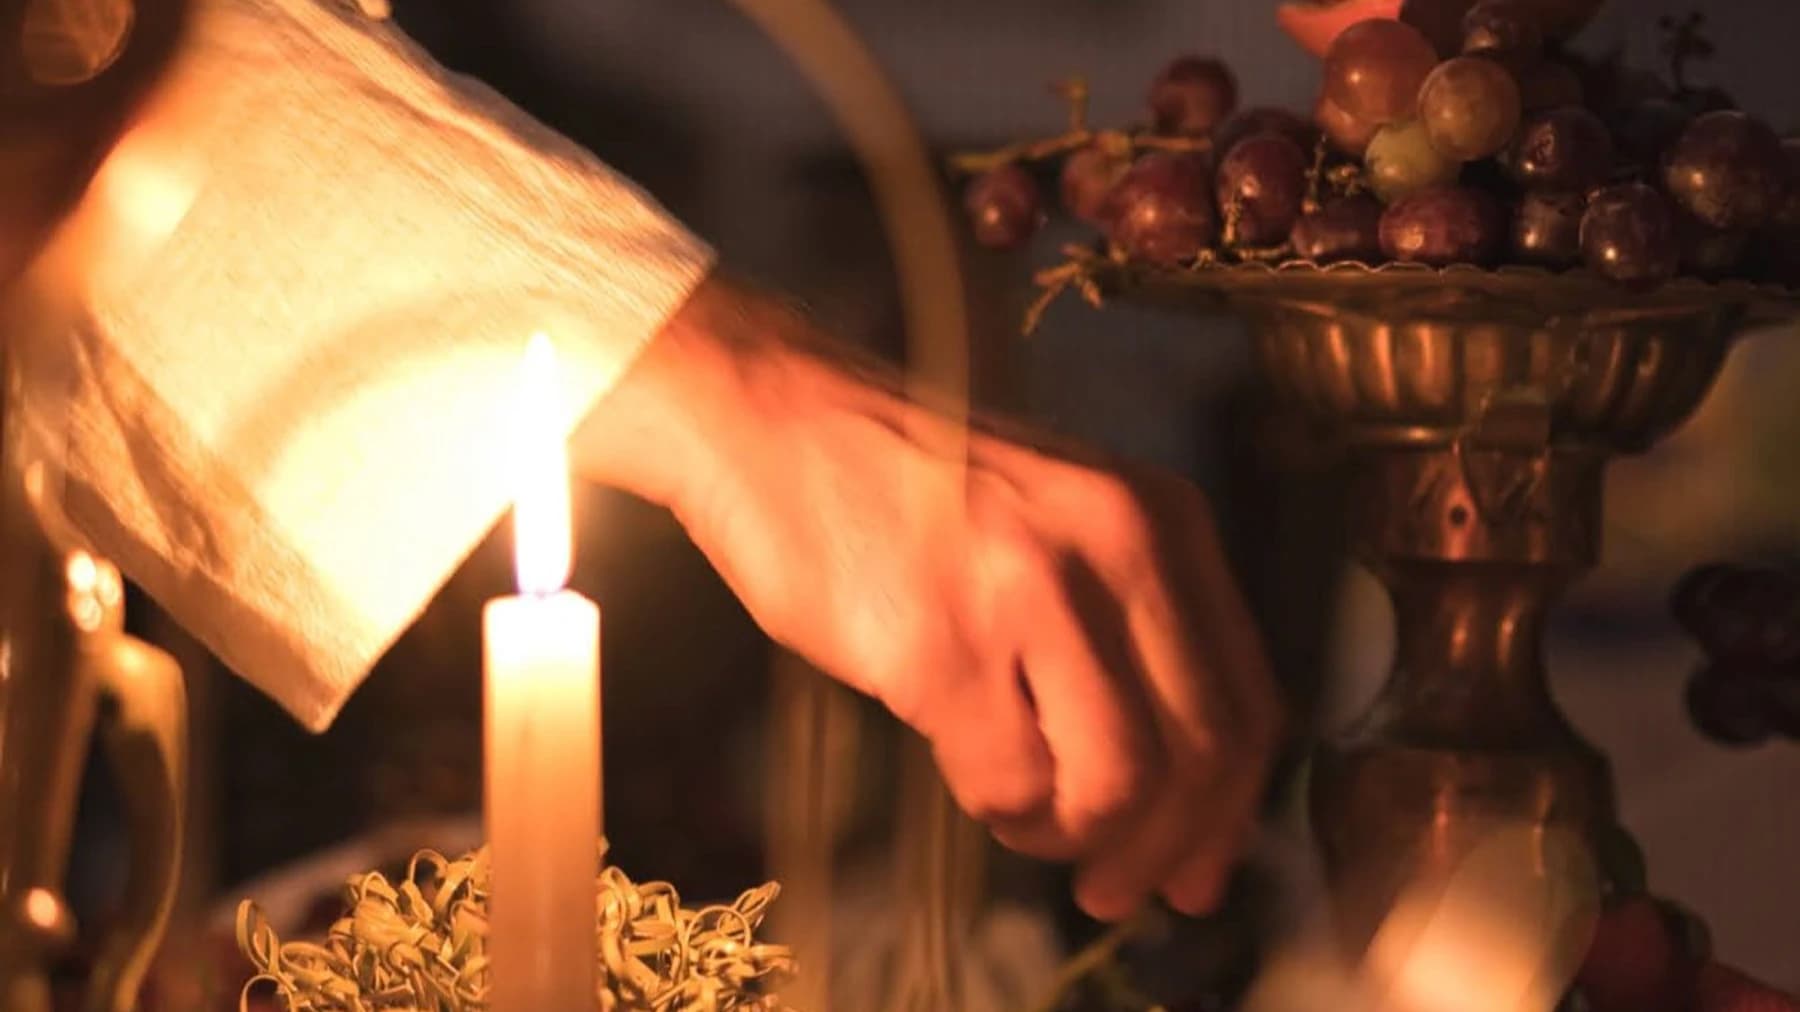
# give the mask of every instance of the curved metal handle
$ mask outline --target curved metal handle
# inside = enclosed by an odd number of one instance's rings
[[[84,1008],[89,1012],[128,1012],[136,1006],[139,991],[167,925],[179,883],[186,795],[187,710],[181,671],[172,656],[122,632],[122,596],[118,574],[109,564],[88,558],[94,576],[86,580],[80,562],[71,565],[70,612],[84,631],[78,655],[100,692],[100,739],[121,789],[130,837],[131,865],[119,913],[103,940],[87,988]]]

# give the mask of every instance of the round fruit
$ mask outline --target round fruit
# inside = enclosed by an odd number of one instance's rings
[[[1424,81],[1418,95],[1418,119],[1425,125],[1433,145],[1446,156],[1462,161],[1473,161],[1491,156],[1503,148],[1519,125],[1522,109],[1519,89],[1511,74],[1498,62],[1478,56],[1463,56],[1446,61],[1433,70]]]
[[[1318,131],[1301,117],[1286,109],[1271,107],[1253,107],[1235,114],[1218,127],[1213,136],[1213,152],[1216,157],[1223,157],[1239,141],[1251,136],[1268,132],[1282,133],[1304,150],[1310,151],[1316,142]]]
[[[1695,116],[1710,112],[1730,110],[1737,110],[1739,107],[1736,101],[1728,92],[1716,87],[1706,87],[1679,92],[1674,95],[1675,100]]]
[[[1314,121],[1336,149],[1355,158],[1362,158],[1372,137],[1379,128],[1352,117],[1321,93],[1314,107]]]
[[[1568,107],[1534,115],[1525,121],[1509,147],[1505,160],[1510,176],[1522,186],[1563,189],[1584,192],[1606,180],[1611,170],[1614,156],[1611,136],[1605,125],[1592,113],[1578,107]]]
[[[1467,53],[1492,53],[1520,57],[1535,57],[1541,53],[1544,41],[1541,23],[1538,14],[1526,0],[1480,0],[1464,16],[1462,24],[1462,52]]]
[[[1800,229],[1800,136],[1783,138],[1781,143],[1787,169],[1786,177],[1787,185],[1787,196],[1775,216],[1774,225],[1779,228]]]
[[[1065,160],[1060,176],[1060,196],[1063,207],[1076,218],[1097,225],[1101,225],[1108,193],[1130,167],[1130,159],[1093,145],[1076,150]]]
[[[1599,918],[1590,947],[1575,980],[1594,1012],[1688,1012],[1692,1002],[1697,966],[1684,952],[1655,900],[1647,896],[1632,896],[1607,907]]]
[[[1380,225],[1383,209],[1380,203],[1367,195],[1331,198],[1316,209],[1301,216],[1291,234],[1290,240],[1296,256],[1319,263],[1355,260],[1373,264],[1381,258]]]
[[[1420,86],[1437,62],[1436,50],[1416,28],[1402,22],[1384,19],[1371,19],[1354,24],[1339,35],[1326,54],[1323,67],[1324,92],[1333,103],[1358,120],[1379,125],[1413,117]]]
[[[1647,887],[1647,870],[1645,857],[1639,844],[1623,826],[1614,824],[1600,829],[1596,843],[1596,858],[1601,868],[1607,894],[1616,897],[1632,897],[1644,892]]]
[[[1463,39],[1463,20],[1474,4],[1474,0],[1403,0],[1397,15],[1398,19],[1418,29],[1433,46],[1441,58],[1449,58],[1461,52]]]
[[[1686,687],[1685,702],[1690,718],[1698,730],[1708,738],[1720,744],[1741,747],[1759,744],[1767,739],[1773,730],[1762,684],[1758,680],[1725,674],[1713,669],[1706,669],[1693,677]]]
[[[1207,163],[1193,154],[1153,153],[1140,158],[1121,178],[1108,197],[1103,215],[1109,239],[1131,257],[1151,263],[1172,266],[1192,260],[1217,234],[1217,218],[1210,198]]]
[[[1705,278],[1719,278],[1732,273],[1744,257],[1750,238],[1749,232],[1714,229],[1697,221],[1687,214],[1677,213],[1676,218],[1676,232],[1681,267],[1688,272]]]
[[[1741,112],[1725,110],[1703,114],[1691,122],[1667,154],[1663,175],[1664,187],[1682,207],[1706,225],[1724,229],[1748,228],[1763,222],[1778,210],[1786,194],[1786,162],[1779,139],[1767,125]]]
[[[1511,248],[1516,258],[1524,262],[1559,268],[1573,266],[1581,259],[1580,227],[1587,201],[1577,192],[1551,190],[1533,190],[1526,193],[1519,203],[1513,220]]]
[[[1156,131],[1166,134],[1204,136],[1233,112],[1237,102],[1237,85],[1234,75],[1224,63],[1216,59],[1190,55],[1175,59],[1158,74],[1149,90],[1148,103]]]
[[[1628,183],[1606,187],[1591,197],[1580,227],[1581,246],[1586,264],[1601,275],[1623,283],[1648,284],[1664,280],[1674,275],[1679,258],[1671,210],[1663,196],[1644,184]]]
[[[1566,106],[1578,106],[1584,103],[1585,91],[1579,74],[1564,61],[1553,59],[1543,59],[1516,65],[1508,62],[1520,89],[1521,105],[1525,111],[1532,112]]]
[[[1044,218],[1039,188],[1029,173],[1016,164],[1009,163],[976,176],[967,186],[964,196],[964,207],[977,242],[991,248],[1006,249],[1020,246],[1033,235]]]
[[[1382,200],[1390,203],[1413,192],[1454,182],[1461,168],[1459,163],[1440,152],[1431,142],[1423,124],[1416,120],[1380,127],[1368,144],[1364,158],[1366,182]]]
[[[1263,133],[1237,142],[1219,164],[1215,186],[1218,210],[1232,244],[1257,247],[1277,244],[1290,233],[1300,213],[1306,190],[1307,153],[1280,133]]]
[[[1700,969],[1697,980],[1697,999],[1692,1012],[1791,1012],[1797,1006],[1797,998],[1761,982],[1740,971],[1712,960]]]
[[[1800,575],[1783,567],[1713,564],[1693,570],[1678,583],[1671,596],[1671,612],[1678,623],[1695,639],[1710,658],[1738,667],[1783,666],[1800,662],[1800,598]]]
[[[1582,28],[1591,20],[1604,0],[1527,0],[1536,11],[1545,36],[1557,39],[1567,38]]]
[[[1382,251],[1393,260],[1443,266],[1455,263],[1487,264],[1501,247],[1505,226],[1504,215],[1496,202],[1485,192],[1461,186],[1443,186],[1411,193],[1387,207],[1379,224]]]
[[[1645,99],[1626,108],[1617,121],[1616,134],[1620,154],[1637,166],[1656,167],[1661,165],[1665,152],[1680,138],[1693,116],[1677,102],[1658,97]]]

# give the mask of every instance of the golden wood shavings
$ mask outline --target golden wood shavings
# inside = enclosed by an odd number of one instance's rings
[[[323,942],[281,941],[253,902],[246,900],[237,909],[237,943],[257,971],[240,992],[240,1012],[248,1010],[253,992],[266,985],[286,1012],[484,1012],[487,1008],[486,910],[489,872],[485,848],[452,861],[430,850],[416,853],[397,885],[375,871],[354,876],[345,885],[345,915],[331,926]],[[773,882],[744,892],[732,903],[684,909],[675,887],[663,882],[634,883],[617,868],[607,867],[599,874],[596,930],[599,976],[595,1007],[603,1012],[779,1012],[785,1008],[766,987],[794,972],[789,948],[756,941],[755,933],[780,889]]]

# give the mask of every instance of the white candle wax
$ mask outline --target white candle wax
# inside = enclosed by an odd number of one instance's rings
[[[597,845],[601,830],[599,647],[599,608],[571,591],[543,595],[524,595],[490,600],[484,611],[487,758],[485,792],[492,881],[488,950],[492,975],[491,1008],[497,1012],[592,1008],[594,994]]]
[[[485,740],[485,818],[490,860],[489,935],[490,1008],[495,1012],[570,1012],[594,1008],[596,973],[596,882],[601,828],[600,615],[594,603],[564,588],[570,569],[572,549],[568,468],[552,350],[541,335],[528,347],[519,410],[518,489],[514,512],[515,564],[520,595],[491,600],[484,610]]]

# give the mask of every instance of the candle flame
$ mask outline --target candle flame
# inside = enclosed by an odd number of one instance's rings
[[[571,497],[566,442],[559,399],[556,361],[551,341],[541,333],[532,336],[524,358],[518,411],[519,431],[514,517],[515,576],[521,593],[548,594],[561,590],[569,577],[572,554]]]

